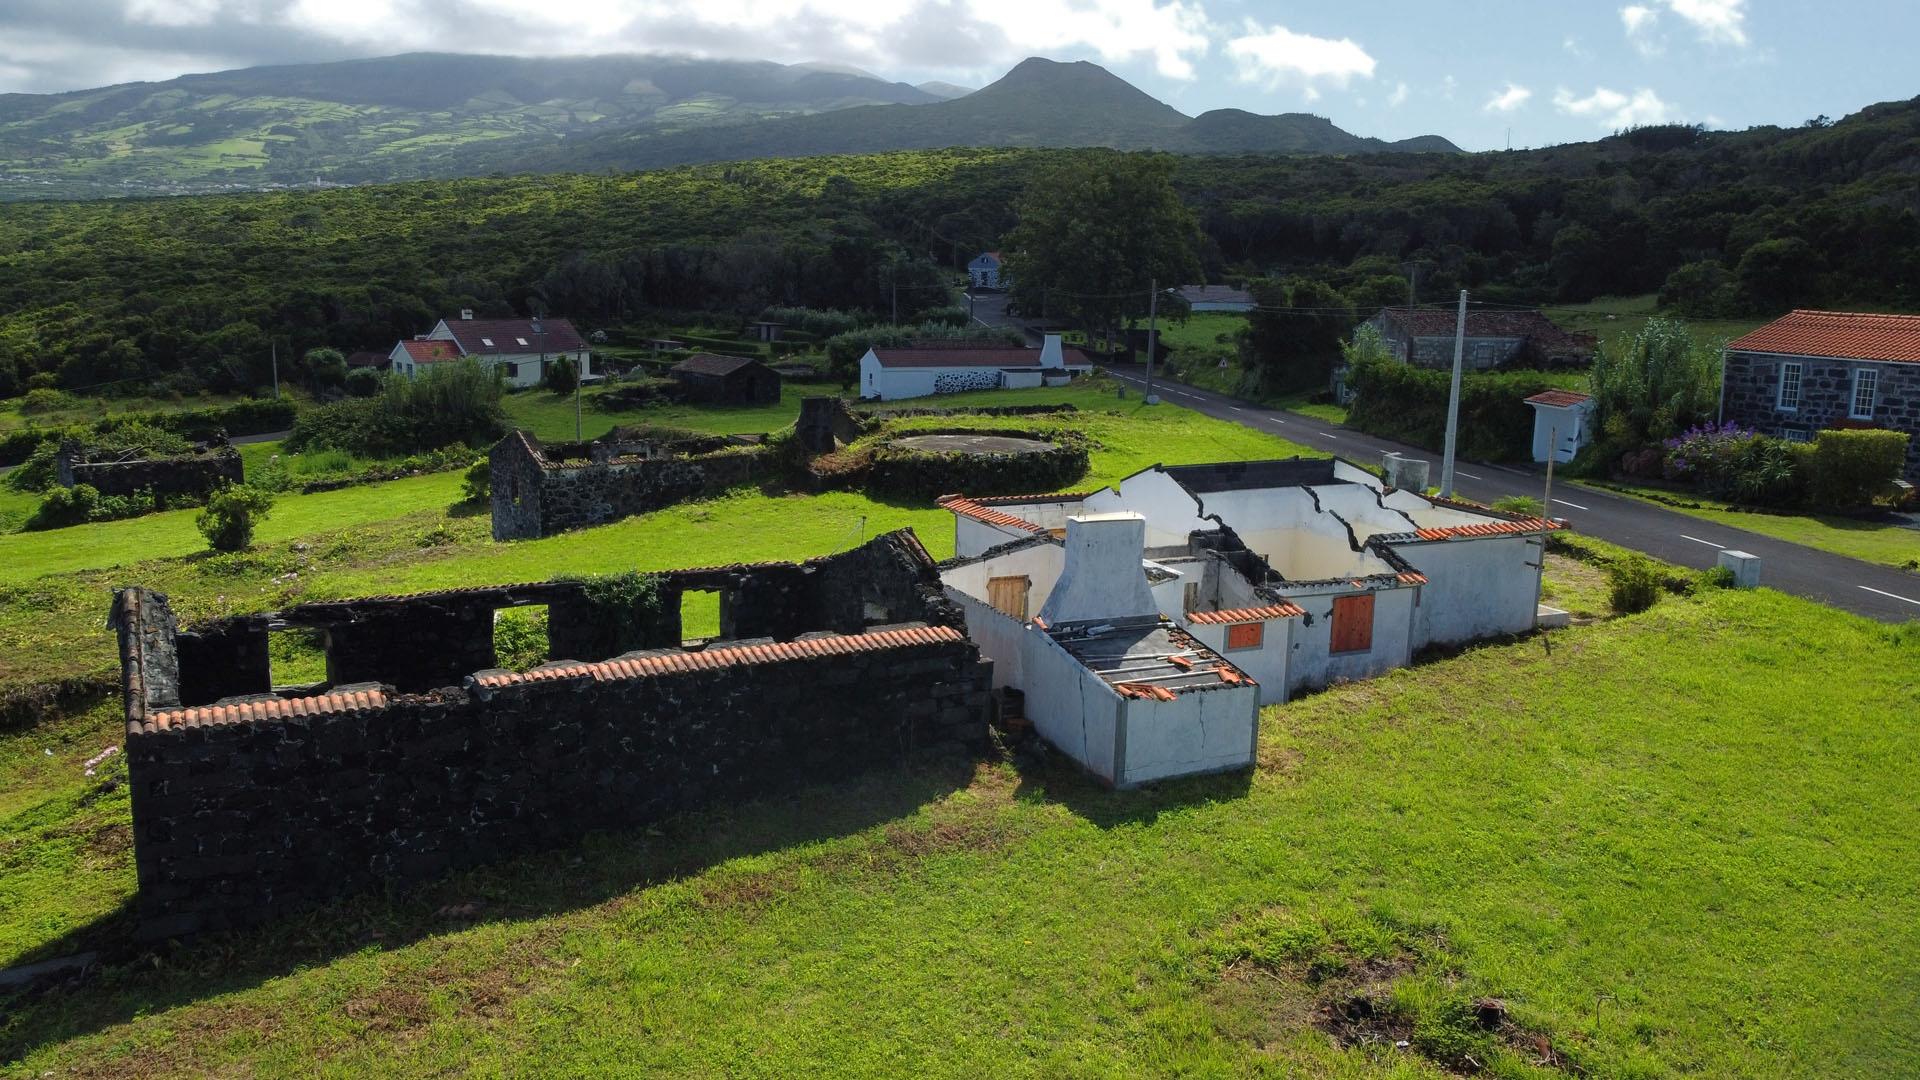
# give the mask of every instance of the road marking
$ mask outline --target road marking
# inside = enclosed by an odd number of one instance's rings
[[[1587,507],[1557,498],[1552,500],[1553,502],[1579,510],[1585,511],[1590,509]]]
[[[1269,416],[1263,418],[1277,425],[1285,426],[1287,422],[1274,417]]]
[[[1867,586],[1862,585],[1856,587],[1883,596],[1919,606],[1920,606],[1920,600],[1918,600],[1884,591]]]
[[[1233,411],[1238,412],[1242,412],[1244,411],[1241,407],[1235,406],[1228,406]]]
[[[1456,475],[1476,480],[1480,480],[1484,478],[1461,470],[1456,469],[1455,471]]]
[[[1706,540],[1695,537],[1685,534],[1680,534],[1682,538],[1698,543],[1724,550],[1725,546]]]

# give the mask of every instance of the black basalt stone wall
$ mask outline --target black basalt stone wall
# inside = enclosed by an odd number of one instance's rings
[[[418,696],[333,695],[325,712],[300,716],[288,701],[202,709],[130,720],[127,742],[142,932],[150,938],[248,924],[346,892],[413,883],[510,854],[574,843],[585,829],[631,829],[683,810],[790,790],[936,754],[971,753],[985,742],[990,670],[963,635],[941,628],[869,636],[925,638],[859,651],[840,646],[812,655],[737,660],[708,670],[622,672],[609,665],[563,667],[538,679],[488,686],[483,678]],[[636,662],[675,653],[631,654]]]
[[[759,478],[771,467],[765,450],[743,448],[662,456],[608,458],[593,452],[594,461],[554,461],[529,434],[515,431],[494,447],[489,458],[493,539],[528,539],[609,522],[663,508]]]
[[[88,484],[105,495],[126,495],[145,490],[158,495],[188,495],[203,497],[223,486],[244,482],[243,463],[238,451],[223,441],[204,451],[188,455],[113,461],[91,461],[82,445],[70,439],[61,446],[56,457],[56,479],[64,487]]]
[[[1879,375],[1873,425],[1911,434],[1903,478],[1920,484],[1920,364],[1896,363],[1859,364],[1851,361],[1816,358],[1789,358],[1732,351],[1726,354],[1722,407],[1723,419],[1773,436],[1792,430],[1811,435],[1819,430],[1860,424],[1850,417],[1854,367],[1871,366]],[[1782,410],[1777,407],[1781,362],[1797,362],[1802,365],[1801,402],[1796,410]]]

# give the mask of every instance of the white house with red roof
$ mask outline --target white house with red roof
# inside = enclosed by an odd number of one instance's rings
[[[583,382],[599,377],[591,371],[589,345],[569,320],[563,318],[499,319],[475,319],[471,310],[463,310],[457,319],[441,319],[425,337],[398,343],[390,356],[398,372],[412,376],[432,364],[473,357],[485,366],[499,368],[507,385],[514,387],[537,386],[543,381],[547,365],[561,357],[572,358]]]
[[[1064,348],[1060,334],[1049,334],[1039,349],[992,343],[960,342],[917,343],[907,347],[871,347],[859,362],[860,396],[865,399],[894,400],[976,390],[1033,388],[1065,384],[1073,375],[1089,373],[1093,365],[1081,350]]]
[[[1031,662],[1043,636],[1069,634],[1053,601],[1063,582],[1075,576],[1073,530],[1088,521],[1137,516],[1142,526],[1126,557],[1104,559],[1109,590],[1125,596],[1142,587],[1152,596],[1151,611],[1258,683],[1260,704],[1282,703],[1298,690],[1372,676],[1409,664],[1421,649],[1534,630],[1545,611],[1538,602],[1546,533],[1559,524],[1386,487],[1369,472],[1339,458],[1285,460],[1149,467],[1104,490],[1066,494],[993,498],[951,495],[939,501],[955,518],[955,558],[941,566],[947,593],[966,610],[969,632],[995,664],[995,682],[1021,688],[1036,728],[1071,734],[1082,721],[1073,703],[1036,684],[1054,668]],[[1077,613],[1081,620],[1104,620],[1096,604]]]
[[[1722,367],[1720,418],[1757,431],[1797,441],[1807,440],[1824,428],[1882,428],[1910,435],[1904,475],[1909,482],[1920,483],[1920,315],[1908,315],[1797,310],[1727,344]]]

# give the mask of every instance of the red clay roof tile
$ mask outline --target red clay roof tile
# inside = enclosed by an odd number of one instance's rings
[[[1290,603],[1251,608],[1226,609],[1218,611],[1192,612],[1187,615],[1187,621],[1205,625],[1261,621],[1300,616],[1305,614],[1304,609]]]
[[[1906,315],[1797,310],[1727,344],[1728,350],[1908,363],[1920,363],[1920,315]]]
[[[1415,534],[1419,539],[1431,541],[1504,535],[1560,529],[1566,527],[1559,523],[1540,518],[1526,518],[1517,520],[1489,522],[1490,523],[1416,529]]]
[[[972,518],[994,526],[1019,529],[1036,534],[1044,534],[1049,531],[1041,526],[1009,514],[989,508],[972,499],[956,495],[941,496],[937,501],[938,505],[956,514]]]
[[[385,692],[361,690],[348,693],[333,693],[290,699],[275,699],[160,710],[151,715],[152,729],[157,730],[231,724],[268,719],[278,719],[296,716],[314,716],[382,709],[389,703]]]
[[[1572,391],[1560,390],[1549,390],[1535,394],[1523,400],[1528,403],[1536,403],[1560,407],[1570,407],[1591,400],[1591,395]]]
[[[473,677],[476,685],[492,688],[574,678],[590,678],[599,681],[656,674],[714,670],[735,666],[769,664],[876,650],[964,642],[964,635],[949,626],[909,627],[767,645],[728,646],[687,653],[677,653],[539,669],[523,673],[493,672]]]

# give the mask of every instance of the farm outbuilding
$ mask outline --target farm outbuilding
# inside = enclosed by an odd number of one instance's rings
[[[711,403],[744,404],[774,403],[780,399],[780,375],[756,359],[703,353],[698,353],[681,361],[670,369],[669,374],[680,386],[687,400]]]

